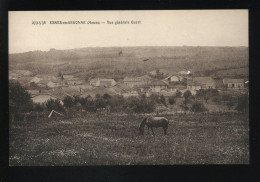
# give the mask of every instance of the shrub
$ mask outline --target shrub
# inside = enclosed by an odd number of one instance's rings
[[[34,104],[34,111],[39,112],[43,112],[44,110],[44,105],[39,103],[35,103],[37,104]]]
[[[117,111],[121,110],[124,106],[125,104],[125,100],[123,96],[117,95],[115,96],[114,96],[110,99],[108,101],[108,105],[109,105],[111,110],[113,111]]]
[[[105,93],[103,96],[104,99],[111,99],[111,96],[109,94]]]
[[[167,106],[165,98],[162,94],[160,97],[160,102],[166,106]]]
[[[217,89],[200,89],[202,90],[198,90],[196,94],[197,97],[199,98],[203,98],[206,102],[211,98],[218,96],[219,96],[219,93]]]
[[[156,103],[160,103],[160,99],[158,95],[154,94],[151,94],[150,99],[151,100],[155,102]]]
[[[180,104],[182,105],[180,105],[182,109],[186,111],[190,109],[189,108],[187,104],[187,100],[185,100]]]
[[[75,104],[73,98],[69,96],[66,96],[63,100],[64,105],[66,108],[70,108]]]
[[[207,111],[207,108],[205,107],[203,103],[197,101],[193,103],[191,107],[191,111],[194,112],[202,112]]]
[[[171,96],[170,98],[169,96],[169,104],[171,105],[175,104],[176,100],[175,102],[175,97]]]
[[[176,98],[178,98],[182,97],[182,94],[178,89],[176,93]]]
[[[9,84],[9,103],[10,113],[16,113],[30,111],[33,109],[33,103],[29,93],[25,90],[25,88],[21,86],[19,82],[15,81],[10,81]]]
[[[46,107],[49,111],[54,110],[60,111],[64,111],[64,109],[59,100],[57,99],[53,100],[55,99],[49,99],[46,103]]]
[[[186,101],[187,100],[192,96],[192,95],[190,91],[191,90],[186,90],[188,91],[185,91],[183,95]]]
[[[245,112],[244,113],[249,111],[249,101],[248,94],[245,94],[241,96],[238,98],[238,103],[236,107],[236,111],[237,110],[241,112]]]

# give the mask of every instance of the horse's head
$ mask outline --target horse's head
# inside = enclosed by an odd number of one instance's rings
[[[147,118],[143,119],[143,120],[140,125],[139,130],[139,135],[144,135],[144,128],[147,121]]]

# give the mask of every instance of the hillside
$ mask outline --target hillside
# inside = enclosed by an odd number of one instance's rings
[[[229,73],[229,70],[244,69],[242,72],[246,75],[248,75],[248,47],[196,47],[185,46],[181,47],[115,47],[103,48],[99,47],[93,48],[84,48],[68,50],[60,50],[52,49],[49,51],[32,51],[24,53],[10,54],[9,57],[9,70],[28,70],[34,73],[51,74],[61,71],[67,74],[73,74],[79,77],[86,78],[97,75],[102,76],[118,78],[121,78],[128,75],[139,75],[144,74],[158,68],[167,70],[171,73],[178,72],[182,70],[189,70],[193,73],[204,74],[222,74],[224,70]],[[234,73],[239,75],[241,71],[233,71]],[[118,54],[121,50],[122,54]]]

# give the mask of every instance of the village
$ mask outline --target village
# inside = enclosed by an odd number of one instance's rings
[[[181,95],[188,90],[194,95],[200,90],[215,89],[219,91],[232,94],[247,93],[248,84],[248,80],[237,78],[213,78],[209,76],[195,76],[189,71],[181,71],[174,74],[166,73],[161,69],[156,69],[144,75],[136,77],[124,77],[124,79],[116,81],[112,78],[91,78],[87,81],[73,76],[74,75],[66,75],[59,72],[55,75],[34,74],[27,70],[22,70],[10,71],[9,76],[9,80],[16,80],[30,93],[32,101],[35,103],[45,104],[49,99],[59,100],[62,105],[63,103],[63,99],[68,96],[72,98],[76,96],[83,98],[90,97],[94,99],[97,94],[101,95],[108,94],[111,96],[120,95],[125,98],[132,97],[137,97],[143,95],[148,97],[154,94],[159,96],[163,95],[166,99],[179,93]]]

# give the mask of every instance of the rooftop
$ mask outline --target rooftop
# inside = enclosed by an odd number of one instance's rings
[[[244,83],[244,79],[223,79],[223,83],[225,84],[230,83]]]

